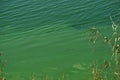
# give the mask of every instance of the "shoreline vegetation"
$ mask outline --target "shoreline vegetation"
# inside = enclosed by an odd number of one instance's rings
[[[7,61],[8,60],[3,60],[1,59],[2,55],[2,52],[0,52],[0,80],[6,80],[5,75],[4,69],[6,65]]]
[[[93,43],[94,45],[98,39],[101,38],[102,38],[103,42],[106,44],[108,44],[108,48],[109,46],[111,50],[111,54],[112,60],[104,60],[103,62],[103,66],[102,64],[100,68],[98,65],[98,63],[92,64],[90,65],[91,69],[91,74],[92,80],[120,80],[120,34],[118,32],[118,24],[116,24],[112,18],[111,16],[110,19],[112,23],[112,28],[113,32],[112,32],[110,37],[106,37],[108,36],[102,34],[98,29],[94,27],[90,28],[90,33],[89,37],[90,35],[89,41]],[[4,69],[6,65],[7,61],[6,60],[2,60],[2,52],[0,52],[0,80],[6,80],[6,77]],[[65,80],[65,73],[63,73],[65,72],[61,73],[58,75],[59,77],[55,79],[51,78],[52,79],[48,79],[50,78],[46,75],[41,77],[40,80],[61,80]],[[35,72],[32,72],[31,76],[29,80],[39,80],[37,77]]]
[[[114,22],[112,17],[110,17],[110,19],[112,23],[112,28],[113,32],[111,33],[109,34],[111,34],[110,37],[106,37],[108,36],[102,34],[97,28],[91,28],[90,31],[91,29],[90,40],[88,40],[94,44],[95,44],[98,39],[101,38],[102,38],[103,41],[106,45],[107,43],[109,48],[110,46],[111,51],[111,59],[113,60],[104,60],[103,65],[100,66],[102,67],[98,67],[98,63],[92,64],[91,67],[91,71],[93,80],[120,80],[120,35],[118,31],[118,24]]]

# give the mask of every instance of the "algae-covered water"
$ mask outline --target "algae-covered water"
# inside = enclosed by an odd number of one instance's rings
[[[35,80],[61,80],[57,78],[64,77],[64,80],[91,80],[90,64],[92,63],[99,62],[98,66],[99,65],[103,62],[104,59],[109,59],[111,51],[109,47],[107,47],[107,45],[102,43],[102,41],[99,41],[94,44],[89,43],[89,31],[88,29],[92,27],[96,27],[100,30],[105,34],[109,35],[112,30],[111,27],[111,22],[109,18],[111,16],[120,19],[120,1],[118,0],[0,0],[0,51],[3,53],[2,58],[3,60],[7,60],[7,64],[4,70],[7,80],[31,80],[31,76],[33,72],[34,72],[37,79]]]

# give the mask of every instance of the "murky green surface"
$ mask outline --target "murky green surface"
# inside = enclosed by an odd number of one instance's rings
[[[57,78],[61,76],[63,73],[65,76],[65,80],[91,80],[90,65],[90,64],[95,62],[99,62],[99,66],[103,61],[105,59],[109,59],[109,56],[111,56],[109,47],[107,47],[107,45],[102,43],[102,41],[98,41],[95,45],[89,43],[88,36],[89,32],[88,31],[89,28],[94,26],[97,27],[105,34],[109,35],[112,30],[111,27],[111,22],[109,18],[110,16],[115,17],[119,17],[120,15],[120,1],[118,0],[0,0],[0,50],[4,53],[2,56],[4,60],[5,58],[8,62],[5,69],[6,75],[6,77],[10,80],[30,80],[30,79],[32,72],[35,72],[38,79],[39,80],[43,80],[42,78],[47,76],[50,80],[58,80]]]

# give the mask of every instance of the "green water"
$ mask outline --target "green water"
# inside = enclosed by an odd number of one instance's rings
[[[0,49],[3,53],[2,58],[8,60],[7,64],[5,68],[6,76],[8,80],[30,80],[30,79],[32,72],[35,72],[38,79],[39,80],[41,80],[41,77],[47,76],[49,79],[53,80],[52,77],[55,80],[59,80],[57,79],[61,74],[65,73],[65,80],[91,80],[90,65],[91,63],[95,62],[99,62],[100,65],[104,59],[109,59],[110,55],[112,55],[108,53],[111,53],[109,47],[101,42],[100,41],[93,45],[88,42],[88,28],[95,26],[99,28],[104,34],[108,34],[112,31],[111,28],[111,23],[109,18],[110,16],[115,17],[119,17],[120,15],[120,1],[118,0],[0,0]]]

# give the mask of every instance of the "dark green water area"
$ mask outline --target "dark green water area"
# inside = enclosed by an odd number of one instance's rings
[[[96,44],[93,44],[89,43],[89,31],[88,29],[92,27],[97,27],[103,34],[110,35],[112,30],[111,25],[111,21],[109,17],[112,16],[116,22],[120,17],[120,0],[0,0],[0,51],[3,52],[2,58],[3,60],[7,60],[7,64],[4,70],[7,80],[30,80],[33,71],[36,75],[37,80],[60,80],[59,77],[64,74],[64,80],[92,80],[91,76],[90,65],[90,64],[95,62],[98,63],[98,66],[102,64],[102,62],[106,59],[110,59],[111,55],[111,50],[107,45],[102,43],[102,40],[97,41]],[[44,79],[42,78],[46,77],[49,79]]]

